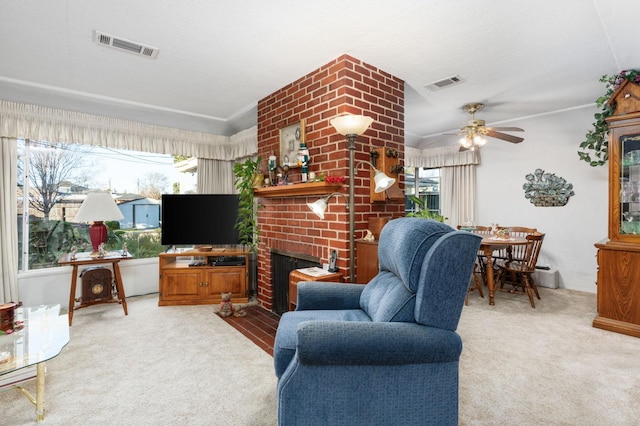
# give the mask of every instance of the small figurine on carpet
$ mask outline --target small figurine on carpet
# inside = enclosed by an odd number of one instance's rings
[[[246,312],[241,308],[234,308],[231,300],[232,292],[222,292],[221,295],[221,300],[220,307],[218,313],[219,317],[226,318],[232,316],[239,317],[246,316]]]

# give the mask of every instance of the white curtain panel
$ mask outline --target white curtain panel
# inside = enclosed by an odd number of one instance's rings
[[[197,163],[198,175],[197,187],[200,194],[235,194],[233,167],[234,161],[211,160],[199,158]]]
[[[257,127],[250,128],[230,137],[146,124],[138,122],[32,105],[4,101],[0,101],[0,137],[6,137],[82,144],[156,153],[222,160],[231,160],[257,154]]]
[[[463,166],[445,167],[441,168],[440,199],[441,214],[448,218],[447,223],[454,228],[468,220],[475,223],[476,209],[476,165],[465,165]]]
[[[0,299],[0,303],[19,302],[18,281],[17,277],[18,267],[17,196],[17,140],[0,136]]]

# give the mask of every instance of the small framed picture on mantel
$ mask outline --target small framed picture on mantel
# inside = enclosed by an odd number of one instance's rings
[[[280,165],[286,165],[290,167],[298,167],[297,157],[300,146],[300,143],[305,142],[305,120],[303,119],[298,122],[280,129]]]

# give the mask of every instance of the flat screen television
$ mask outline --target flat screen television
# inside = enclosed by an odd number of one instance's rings
[[[231,194],[162,194],[161,221],[161,243],[168,246],[187,245],[232,245],[240,243],[238,233],[234,227],[238,212],[238,196]]]

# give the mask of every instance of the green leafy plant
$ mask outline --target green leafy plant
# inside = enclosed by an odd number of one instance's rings
[[[257,221],[254,199],[254,185],[256,178],[260,173],[261,156],[254,160],[249,158],[242,162],[233,164],[233,172],[235,177],[234,182],[235,186],[238,191],[239,199],[238,214],[234,229],[238,230],[241,244],[248,246],[250,253],[257,253],[259,231]]]
[[[426,202],[417,197],[411,194],[409,197],[411,201],[419,207],[418,211],[411,212],[406,214],[407,217],[416,217],[435,220],[439,222],[444,223],[448,218],[443,216],[437,212],[431,211],[426,208]]]
[[[585,136],[585,140],[580,145],[580,150],[578,154],[581,160],[586,161],[589,165],[594,167],[606,164],[608,157],[608,141],[607,136],[609,129],[606,119],[615,113],[615,105],[611,105],[607,103],[613,94],[624,81],[627,80],[636,84],[640,84],[640,71],[636,70],[623,70],[619,74],[611,76],[603,75],[599,81],[606,84],[606,93],[596,100],[596,105],[602,109],[601,112],[594,114],[595,121],[593,124],[593,129],[589,130]]]

